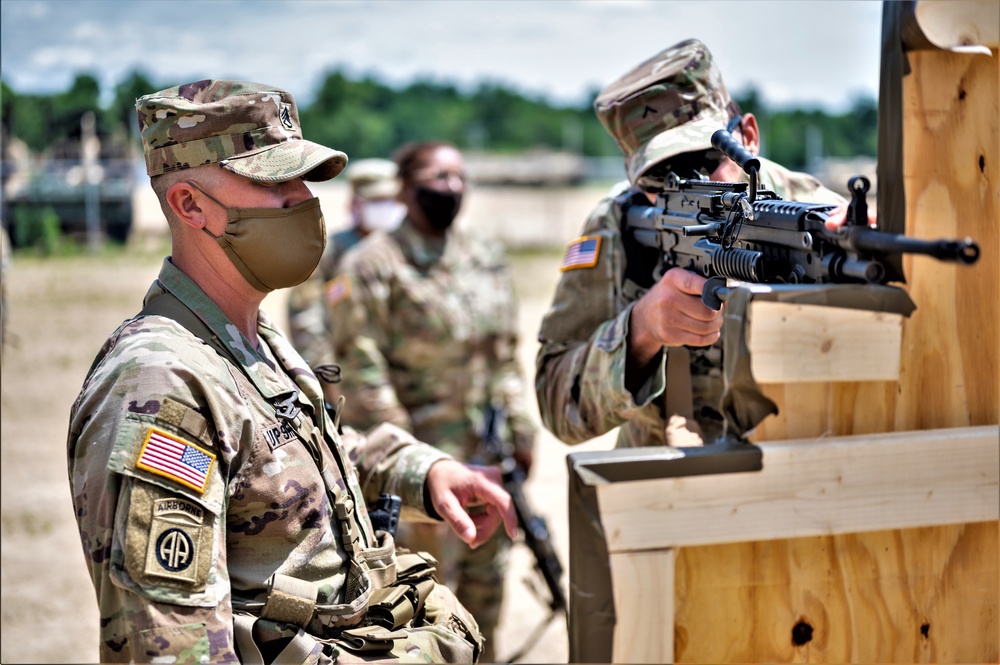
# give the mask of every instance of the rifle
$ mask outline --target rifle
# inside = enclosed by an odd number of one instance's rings
[[[702,301],[716,311],[731,293],[726,279],[763,284],[799,284],[850,283],[885,284],[890,281],[905,281],[898,257],[904,253],[925,254],[940,260],[974,264],[981,254],[978,244],[972,238],[925,240],[878,231],[868,226],[866,195],[871,183],[863,176],[852,177],[847,184],[852,197],[843,228],[831,232],[823,223],[838,206],[782,200],[773,191],[758,189],[757,176],[761,163],[723,128],[712,134],[712,146],[734,160],[749,176],[750,184],[681,179],[677,173],[652,170],[648,178],[661,183],[655,205],[625,205],[625,237],[660,252],[660,259],[652,277],[658,280],[669,267],[679,266],[709,278],[703,290]]]
[[[505,409],[488,405],[484,410],[483,419],[482,446],[488,459],[498,461],[501,469],[503,486],[512,498],[520,530],[526,544],[534,555],[536,566],[547,586],[551,597],[547,604],[550,612],[546,620],[537,627],[520,648],[514,654],[500,662],[514,663],[533,645],[547,626],[559,613],[566,614],[568,605],[561,584],[563,569],[554,549],[546,521],[531,509],[523,492],[523,486],[526,479],[526,472],[516,461],[512,453],[513,445],[503,436],[508,426]]]

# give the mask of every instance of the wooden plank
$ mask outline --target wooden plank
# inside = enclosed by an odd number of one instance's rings
[[[598,486],[597,494],[609,552],[636,551],[678,546],[784,538],[996,520],[1000,518],[1000,431],[994,426],[849,437],[762,443],[763,469],[759,472],[658,479]]]
[[[748,342],[751,353],[751,368],[756,381],[767,383],[796,383],[822,381],[850,381],[897,380],[899,376],[899,360],[903,317],[897,314],[812,305],[760,301],[751,303]]]
[[[676,556],[675,662],[727,663],[734,662],[904,663],[997,662],[1000,624],[998,613],[998,522],[682,548]]]
[[[673,663],[674,630],[674,588],[675,550],[668,549],[651,552],[632,552],[616,554],[609,557],[613,581],[616,623],[612,657],[614,663]]]

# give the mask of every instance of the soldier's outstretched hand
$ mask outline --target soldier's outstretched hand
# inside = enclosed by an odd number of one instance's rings
[[[434,509],[451,527],[461,539],[473,548],[477,548],[488,540],[502,522],[508,535],[513,539],[517,532],[517,519],[511,496],[502,488],[500,470],[496,467],[469,465],[446,459],[434,463],[428,473],[426,481],[430,498]]]

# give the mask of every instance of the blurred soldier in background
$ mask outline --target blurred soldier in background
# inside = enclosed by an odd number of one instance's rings
[[[340,434],[325,410],[319,380],[259,307],[268,292],[300,283],[313,272],[324,250],[326,231],[320,207],[304,182],[335,178],[346,164],[346,154],[302,139],[294,99],[280,88],[241,81],[199,81],[142,97],[136,102],[147,170],[169,226],[173,250],[145,297],[144,310],[113,333],[97,356],[71,412],[68,442],[69,478],[86,561],[99,599],[101,662],[324,663],[377,659],[381,662],[475,662],[483,644],[475,622],[446,587],[433,583],[433,559],[415,554],[396,556],[392,534],[375,526],[367,508],[383,493],[398,495],[412,518],[444,519],[474,548],[489,540],[501,520],[512,535],[517,521],[508,495],[499,487],[499,470],[469,467],[389,424],[364,437],[347,427]]]
[[[536,370],[536,393],[543,422],[562,441],[571,444],[591,439],[619,426],[618,447],[699,445],[714,441],[722,432],[722,416],[718,409],[723,387],[720,333],[724,314],[706,308],[700,297],[705,278],[681,268],[672,268],[657,282],[653,282],[649,251],[622,234],[623,206],[632,200],[643,206],[655,201],[655,191],[663,184],[647,175],[655,165],[664,173],[672,170],[681,178],[706,177],[712,181],[742,182],[748,177],[735,163],[711,147],[710,136],[725,127],[755,156],[760,149],[760,133],[753,114],[743,114],[729,95],[709,50],[699,40],[686,40],[657,54],[605,88],[595,100],[595,111],[624,154],[628,180],[614,187],[592,212],[580,237],[568,246],[554,300],[541,325]],[[794,172],[761,157],[760,184],[785,199],[823,203],[843,203],[843,199],[806,174]]]
[[[6,227],[0,224],[0,360],[2,360],[2,356],[6,341],[6,327],[9,314],[7,310],[6,286],[11,258],[10,253],[10,242]]]
[[[367,238],[344,256],[341,266],[345,284],[331,310],[337,361],[342,367],[342,391],[349,396],[343,411],[343,422],[361,429],[388,420],[461,460],[482,459],[483,409],[488,406],[505,409],[515,459],[524,469],[530,469],[535,432],[526,410],[524,379],[516,360],[517,314],[510,272],[502,246],[481,241],[454,226],[467,185],[463,156],[454,146],[439,141],[404,145],[394,157],[402,184],[401,198],[408,214],[397,230]],[[400,545],[435,553],[462,603],[474,614],[487,640],[484,661],[493,658],[492,640],[502,601],[509,542],[501,533],[479,550],[472,550],[433,525],[416,525],[400,535]]]
[[[333,363],[327,295],[336,300],[342,284],[334,279],[339,271],[339,263],[344,253],[373,231],[387,232],[396,228],[405,214],[405,209],[397,199],[399,188],[395,165],[391,160],[377,159],[365,159],[350,164],[343,173],[349,183],[351,194],[349,205],[350,227],[328,235],[326,248],[318,267],[306,282],[291,289],[288,296],[288,317],[290,338],[296,349],[312,368]],[[324,383],[328,401],[335,404],[335,394],[328,389],[335,384]]]

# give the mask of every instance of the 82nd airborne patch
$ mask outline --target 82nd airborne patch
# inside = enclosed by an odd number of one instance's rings
[[[199,558],[204,559],[202,548],[211,544],[202,542],[202,536],[212,532],[203,528],[204,510],[193,502],[179,498],[156,499],[153,503],[152,518],[144,573],[151,576],[171,579],[191,584],[204,584],[205,566],[199,563]]]

